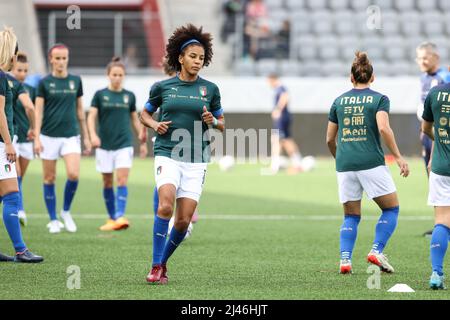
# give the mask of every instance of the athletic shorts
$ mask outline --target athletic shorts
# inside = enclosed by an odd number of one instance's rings
[[[273,123],[273,128],[277,130],[278,130],[280,139],[287,139],[291,137],[291,133],[290,129],[291,125],[291,117],[289,116],[281,116],[278,120],[274,120]]]
[[[162,185],[171,184],[175,186],[176,190],[176,198],[189,198],[197,202],[199,202],[206,176],[207,168],[207,163],[189,163],[177,161],[167,157],[160,156],[156,156],[154,166],[156,183],[158,190]]]
[[[46,160],[56,160],[68,154],[74,153],[81,154],[81,140],[80,135],[75,136],[66,138],[67,137],[51,137],[41,134],[40,139],[42,144],[43,150],[40,155],[40,158]]]
[[[6,159],[5,144],[2,142],[0,142],[0,180],[4,180],[8,179],[17,178],[17,174],[16,167],[15,163],[11,163]]]
[[[106,150],[99,148],[96,149],[96,168],[98,172],[103,173],[113,173],[115,169],[124,168],[131,168],[132,166],[134,150],[133,147],[128,147],[115,150]]]
[[[337,172],[337,176],[340,202],[345,203],[351,201],[358,201],[362,199],[363,191],[365,191],[369,199],[371,199],[390,194],[396,192],[396,188],[388,167],[383,165],[368,170],[341,172]]]
[[[19,156],[28,160],[33,160],[34,158],[34,154],[33,143],[31,142],[26,142],[22,143],[16,143],[15,145],[16,151],[18,155]]]
[[[429,186],[428,205],[433,206],[450,206],[450,176],[445,176],[439,175],[431,172],[429,178]]]

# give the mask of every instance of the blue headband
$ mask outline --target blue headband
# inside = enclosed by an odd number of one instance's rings
[[[196,43],[194,44],[198,44],[202,45],[201,44],[198,40],[194,39],[192,39],[187,41],[181,46],[180,51],[180,52],[184,50],[183,49],[187,47],[188,45],[192,44]]]

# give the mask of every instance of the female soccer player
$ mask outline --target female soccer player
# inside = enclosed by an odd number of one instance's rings
[[[19,52],[15,63],[11,72],[15,79],[11,79],[16,90],[18,97],[14,103],[14,117],[16,142],[15,147],[18,157],[18,162],[16,162],[16,168],[18,176],[19,190],[20,197],[19,206],[19,220],[24,227],[27,221],[26,215],[23,204],[22,181],[27,169],[30,160],[34,159],[33,147],[35,120],[34,104],[35,96],[35,89],[29,85],[24,83],[26,77],[28,73],[28,63],[26,53]]]
[[[155,130],[158,134],[154,145],[155,161],[155,178],[158,189],[159,199],[158,213],[155,217],[153,232],[153,259],[152,268],[147,277],[147,282],[155,284],[167,284],[168,280],[166,263],[171,255],[183,240],[200,197],[205,179],[207,164],[210,156],[209,141],[203,137],[209,126],[224,131],[224,119],[220,101],[220,95],[218,87],[214,84],[198,76],[201,69],[211,63],[212,51],[211,35],[193,25],[189,24],[175,30],[166,47],[168,64],[179,71],[177,76],[157,83],[152,86],[148,102],[144,111],[141,115],[141,120],[144,125]],[[167,242],[166,237],[169,221],[173,213],[176,198],[176,210],[174,227]],[[155,121],[151,116],[159,107],[161,114],[160,121]]]
[[[57,44],[50,48],[48,56],[52,72],[39,82],[36,96],[36,128],[35,153],[39,154],[43,161],[44,197],[51,222],[47,225],[50,233],[59,233],[64,226],[68,232],[76,232],[77,228],[70,213],[70,207],[78,185],[81,149],[80,136],[80,127],[82,132],[84,140],[85,154],[91,153],[91,146],[86,125],[82,101],[83,92],[81,78],[68,73],[69,50],[64,44]],[[56,162],[59,157],[63,157],[66,167],[67,180],[64,193],[64,204],[60,214],[65,223],[63,224],[57,219],[56,208],[55,182],[56,176]]]
[[[331,154],[335,157],[340,201],[343,205],[345,217],[340,233],[340,247],[341,254],[340,273],[352,273],[352,253],[357,235],[357,229],[361,216],[361,202],[363,190],[381,208],[382,214],[375,229],[375,238],[372,248],[367,257],[368,262],[379,266],[382,271],[390,273],[394,270],[383,253],[388,241],[396,228],[399,210],[399,205],[395,185],[385,162],[384,154],[380,144],[380,135],[395,158],[400,170],[400,174],[406,178],[409,174],[409,169],[397,146],[394,135],[389,123],[389,113],[390,103],[388,97],[370,89],[370,84],[374,81],[373,68],[366,53],[356,51],[356,56],[353,62],[351,70],[351,80],[353,84],[353,89],[343,94],[335,100],[330,110],[327,134],[327,143]]]
[[[424,107],[422,127],[422,131],[435,142],[433,144],[432,154],[430,162],[431,170],[429,178],[429,189],[428,204],[434,206],[435,214],[435,226],[432,233],[430,248],[432,268],[432,274],[430,278],[429,284],[432,289],[444,289],[443,261],[448,247],[448,243],[450,236],[450,142],[449,134],[450,128],[448,103],[450,103],[450,84],[442,84],[432,89],[431,90],[425,100]]]
[[[123,82],[125,75],[125,66],[119,58],[113,58],[106,68],[110,83],[108,87],[98,91],[94,95],[88,117],[88,127],[92,145],[96,150],[97,171],[103,174],[103,194],[109,217],[106,224],[100,227],[100,230],[105,231],[119,230],[128,228],[129,224],[128,220],[124,217],[128,193],[127,182],[133,159],[133,152],[132,135],[130,125],[141,138],[141,152],[147,153],[145,137],[141,136],[142,128],[136,110],[136,99],[134,93],[123,88]],[[114,171],[117,179],[117,197],[115,196],[113,187]],[[99,120],[99,134],[97,136],[96,125],[97,116]]]
[[[18,49],[17,39],[11,28],[5,28],[0,34],[0,194],[3,205],[3,221],[14,247],[16,253],[15,258],[0,254],[0,261],[30,262],[35,263],[43,261],[43,258],[30,252],[24,242],[22,237],[18,215],[19,207],[19,189],[15,164],[16,158],[16,153],[12,142],[12,138],[14,134],[13,119],[13,99],[11,87],[13,86],[12,82],[7,79],[5,71],[9,71],[15,62]]]

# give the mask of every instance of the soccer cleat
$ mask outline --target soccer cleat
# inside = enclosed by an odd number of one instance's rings
[[[53,234],[60,233],[62,228],[64,228],[64,224],[63,224],[58,220],[52,220],[47,224],[47,228],[48,228],[50,233]]]
[[[14,262],[21,263],[39,263],[43,261],[44,260],[43,257],[35,255],[27,249],[24,252],[20,253],[16,253],[16,255],[14,259]]]
[[[25,227],[27,224],[27,218],[26,213],[22,210],[18,212],[19,221],[22,226]]]
[[[114,230],[121,230],[126,229],[128,228],[130,224],[128,220],[126,218],[122,217],[119,217],[115,222],[114,226]]]
[[[106,223],[100,227],[99,228],[100,231],[113,231],[116,229],[114,229],[116,225],[114,220],[110,219],[108,219]]]
[[[10,262],[14,261],[14,257],[8,256],[4,254],[0,253],[0,262]]]
[[[352,265],[351,260],[347,259],[341,259],[340,262],[340,274],[349,274],[353,273],[352,270]]]
[[[373,264],[379,266],[381,271],[388,273],[392,273],[394,272],[394,268],[389,264],[387,257],[382,253],[378,253],[374,251],[372,251],[367,255],[367,260],[368,262]]]
[[[434,270],[430,278],[429,284],[431,289],[436,290],[442,289],[446,289],[443,282],[444,280],[444,276],[438,276],[440,275],[436,272]]]
[[[62,210],[61,212],[61,216],[64,221],[64,224],[67,231],[73,233],[77,231],[77,227],[72,217],[70,212]]]
[[[166,272],[167,272],[167,270],[165,266],[161,265],[154,265],[151,270],[147,276],[146,281],[151,284],[167,284],[167,280],[168,280]]]

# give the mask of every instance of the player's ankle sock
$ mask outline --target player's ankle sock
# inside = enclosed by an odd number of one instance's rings
[[[116,199],[117,203],[116,208],[117,208],[115,217],[116,219],[122,217],[125,213],[126,206],[127,202],[128,190],[127,186],[118,186],[117,189],[117,195]]]
[[[110,217],[110,218],[114,220],[115,218],[115,211],[116,213],[115,206],[115,200],[114,189],[112,188],[104,188],[103,191],[103,195],[104,199],[108,214]]]
[[[302,166],[302,157],[300,152],[295,152],[291,157],[291,161],[294,167],[299,168]]]
[[[45,202],[50,218],[50,220],[55,220],[57,219],[56,214],[56,202],[55,189],[55,185],[53,184],[44,184],[44,198]]]
[[[24,210],[23,203],[22,185],[22,177],[20,176],[18,176],[18,180],[19,192],[19,211],[23,211]]]
[[[437,272],[441,277],[443,274],[443,263],[444,259],[447,249],[448,245],[448,241],[450,230],[447,226],[440,224],[436,224],[433,230],[430,247],[432,267],[432,270]]]
[[[65,186],[64,197],[64,201],[63,210],[66,211],[70,211],[70,209],[75,193],[77,189],[78,184],[78,180],[70,180],[68,179]]]
[[[156,215],[158,210],[159,204],[158,190],[156,186],[154,189],[153,196],[153,204],[154,214]]]
[[[344,216],[344,221],[341,227],[340,232],[340,249],[341,259],[347,259],[351,260],[352,256],[352,252],[354,247],[357,236],[357,230],[361,217],[358,215],[352,215],[348,214]]]
[[[18,216],[19,196],[19,192],[15,192],[7,194],[3,198],[3,220],[8,233],[16,252],[22,252],[26,250],[26,246],[23,240]]]
[[[160,264],[162,259],[164,249],[166,242],[166,238],[168,230],[168,227],[170,219],[165,219],[155,215],[154,219],[153,236],[153,265]]]
[[[375,232],[375,238],[372,249],[377,252],[382,253],[388,241],[392,235],[397,225],[398,216],[399,212],[399,206],[391,208],[383,209],[382,214],[377,224]]]
[[[173,253],[181,243],[185,237],[187,231],[181,232],[179,232],[174,226],[171,231],[170,236],[164,248],[163,256],[161,262],[163,264],[167,263],[168,260]]]

